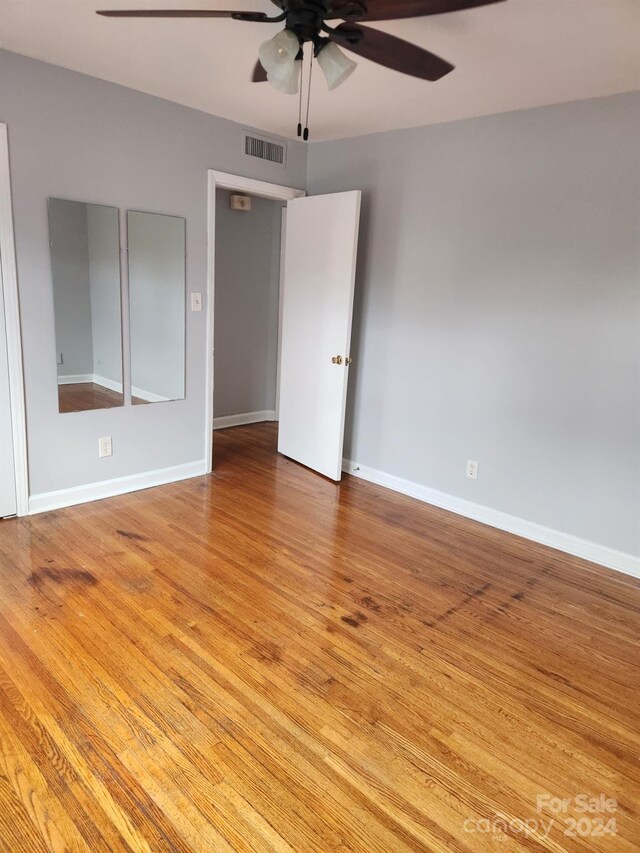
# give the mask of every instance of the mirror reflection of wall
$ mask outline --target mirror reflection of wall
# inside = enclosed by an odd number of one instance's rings
[[[59,199],[49,199],[49,232],[54,300],[59,411],[68,412],[116,407],[123,404],[119,215],[118,208]]]
[[[128,210],[127,218],[129,261],[129,280],[132,402],[136,404],[182,399],[185,395],[185,332],[186,318],[185,239],[186,223],[183,218]]]

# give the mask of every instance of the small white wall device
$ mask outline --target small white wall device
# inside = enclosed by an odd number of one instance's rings
[[[251,211],[252,205],[252,201],[251,197],[246,195],[232,194],[230,197],[230,206],[232,210],[245,211]]]

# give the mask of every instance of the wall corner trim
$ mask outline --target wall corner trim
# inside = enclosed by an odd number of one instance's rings
[[[526,520],[437,490],[345,459],[343,463],[343,471],[357,478],[376,484],[417,499],[423,502],[504,531],[640,579],[640,558]]]
[[[207,469],[206,459],[138,474],[121,477],[50,492],[32,495],[29,500],[29,511],[30,515],[98,500],[204,475]]]

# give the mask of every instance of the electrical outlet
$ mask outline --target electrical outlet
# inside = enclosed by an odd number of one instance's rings
[[[202,312],[202,293],[192,292],[191,295],[191,308],[192,312]]]
[[[466,467],[466,477],[474,480],[478,480],[478,475],[479,465],[478,461],[468,460]]]
[[[103,437],[99,439],[99,458],[110,457],[112,456],[112,437]]]

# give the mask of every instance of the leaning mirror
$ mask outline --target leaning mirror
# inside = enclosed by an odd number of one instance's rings
[[[63,413],[119,406],[123,403],[119,214],[118,208],[101,205],[51,198],[48,203],[50,248],[54,302],[59,412]]]
[[[139,404],[181,399],[185,397],[185,239],[186,223],[183,218],[128,210],[127,219],[129,270],[129,279],[132,403]]]

